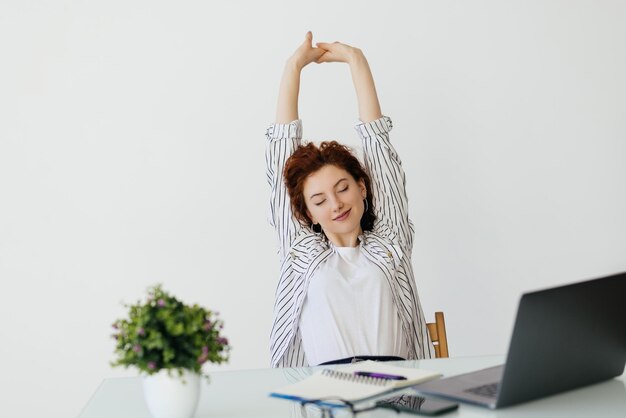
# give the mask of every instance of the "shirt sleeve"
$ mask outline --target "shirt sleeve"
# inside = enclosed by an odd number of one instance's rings
[[[400,158],[390,141],[389,134],[392,128],[392,122],[389,117],[384,116],[376,120],[367,123],[359,122],[355,127],[362,141],[365,165],[371,178],[372,184],[372,199],[378,225],[383,228],[392,230],[409,253],[412,248],[414,227],[409,217],[405,175]]]
[[[279,252],[282,259],[288,251],[292,241],[302,227],[298,220],[293,216],[291,204],[284,181],[284,168],[287,160],[301,143],[302,135],[302,120],[295,120],[287,124],[271,124],[266,131],[267,142],[266,147],[266,171],[267,179],[271,189],[269,211],[269,223],[278,232],[279,246]]]

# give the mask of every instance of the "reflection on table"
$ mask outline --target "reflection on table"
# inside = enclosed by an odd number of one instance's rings
[[[312,368],[223,371],[211,373],[211,384],[203,383],[201,397],[196,414],[197,418],[207,417],[302,418],[312,418],[321,416],[316,408],[306,408],[306,416],[298,403],[267,396],[271,391],[304,378],[321,368]],[[549,418],[564,417],[626,417],[626,379],[623,375],[616,379],[520,405],[494,411],[470,405],[461,405],[457,411],[444,415],[448,417],[504,417],[508,418],[535,417]],[[126,418],[150,418],[143,396],[140,377],[104,379],[81,413],[80,418],[101,418],[105,417]],[[504,356],[481,356],[399,362],[393,362],[399,365],[440,371],[445,377],[504,363]],[[357,415],[358,418],[376,418],[412,416],[408,414],[399,415],[391,410],[378,409]],[[351,415],[346,411],[337,411],[336,417],[346,417]],[[411,392],[407,389],[393,394]]]

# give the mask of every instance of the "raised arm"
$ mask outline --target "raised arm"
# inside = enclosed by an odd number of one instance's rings
[[[308,31],[304,41],[286,62],[280,86],[276,118],[276,122],[267,129],[266,135],[267,139],[266,154],[267,178],[271,188],[269,221],[278,233],[280,258],[285,256],[292,242],[301,226],[292,214],[291,205],[284,182],[283,171],[287,160],[299,145],[302,137],[302,126],[298,116],[298,101],[301,70],[310,63],[318,59],[325,51],[312,47],[312,34]]]
[[[409,253],[412,247],[413,233],[413,226],[408,216],[408,202],[405,185],[405,176],[400,159],[389,138],[389,132],[392,127],[391,120],[387,117],[382,115],[372,74],[365,56],[361,50],[339,42],[333,43],[317,43],[318,47],[327,51],[317,62],[343,62],[349,65],[358,101],[360,123],[356,127],[363,144],[365,165],[370,175],[372,182],[372,188],[371,193],[377,220],[381,225],[380,231],[391,231]]]
[[[339,42],[333,43],[317,43],[318,48],[326,50],[326,53],[319,58],[317,62],[343,62],[349,65],[357,97],[359,112],[359,117],[362,122],[370,122],[380,118],[382,115],[373,77],[366,58],[361,50]]]
[[[288,60],[285,65],[281,81],[279,93],[276,120],[276,124],[285,124],[298,119],[298,102],[301,70],[307,65],[318,60],[326,51],[312,46],[312,34],[309,30],[305,36],[305,40]]]

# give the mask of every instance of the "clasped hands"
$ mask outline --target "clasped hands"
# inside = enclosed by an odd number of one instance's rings
[[[290,59],[300,70],[312,62],[319,63],[340,62],[350,64],[354,59],[363,54],[359,49],[339,42],[329,43],[316,43],[314,48],[312,44],[312,34],[310,30],[305,36],[305,40],[296,50]]]

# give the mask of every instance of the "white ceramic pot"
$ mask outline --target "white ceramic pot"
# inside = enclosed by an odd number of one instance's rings
[[[172,371],[172,376],[168,375],[167,370],[164,369],[152,375],[144,376],[142,382],[145,400],[151,413],[154,418],[190,418],[194,416],[199,398],[201,378],[199,374],[185,370],[181,379],[177,371]]]

